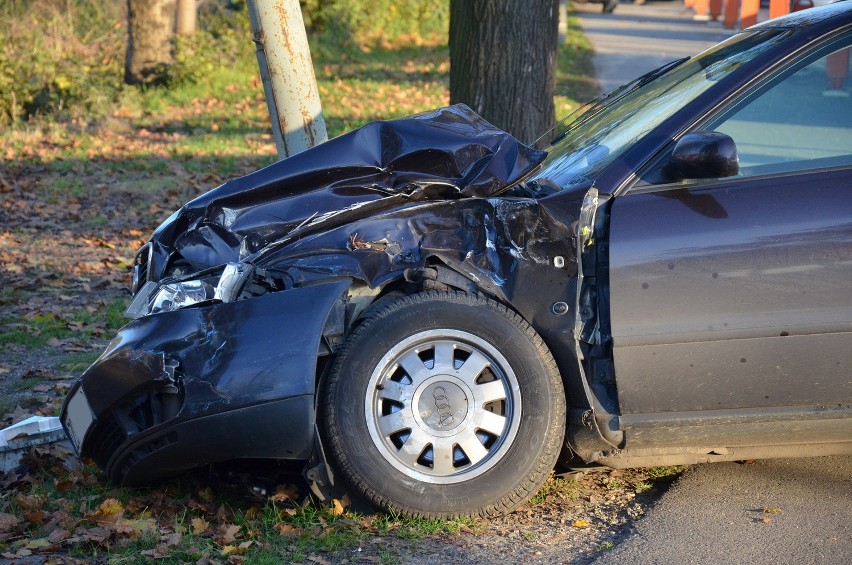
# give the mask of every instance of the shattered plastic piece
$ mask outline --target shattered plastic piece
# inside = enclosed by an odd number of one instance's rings
[[[23,436],[33,439],[51,434],[51,432],[62,432],[62,427],[58,417],[34,416],[15,424],[0,430],[0,447],[4,447],[8,445]]]
[[[68,440],[58,417],[33,416],[16,424],[0,430],[0,471],[6,472],[15,468],[18,464],[25,448],[38,445]]]

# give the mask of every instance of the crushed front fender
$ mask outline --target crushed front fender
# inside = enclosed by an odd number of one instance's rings
[[[70,436],[76,437],[80,454],[94,460],[115,482],[126,485],[143,484],[198,466],[227,459],[259,457],[304,460],[310,455],[314,438],[317,355],[322,346],[322,330],[332,308],[350,284],[350,279],[338,279],[314,285],[265,295],[248,300],[195,307],[143,317],[123,327],[102,356],[76,382],[62,410],[62,422]],[[81,388],[85,401],[71,402]],[[73,411],[90,410],[82,418]],[[78,429],[83,421],[86,429]]]

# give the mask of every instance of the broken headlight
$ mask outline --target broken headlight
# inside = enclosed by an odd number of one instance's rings
[[[228,263],[221,272],[194,279],[158,284],[149,280],[138,292],[124,314],[134,319],[151,314],[172,311],[210,301],[229,302],[234,300],[242,284],[245,271],[243,265]]]
[[[189,280],[176,283],[165,284],[160,287],[150,302],[149,314],[179,309],[212,299],[216,289],[205,280]]]

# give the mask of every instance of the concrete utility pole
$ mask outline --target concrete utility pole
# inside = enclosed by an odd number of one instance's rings
[[[177,6],[175,28],[176,35],[189,35],[194,34],[196,30],[197,14],[197,7],[196,0],[177,0]]]
[[[283,159],[327,140],[327,134],[304,24],[298,0],[248,0],[248,4],[260,72],[268,105],[273,132],[279,159]]]

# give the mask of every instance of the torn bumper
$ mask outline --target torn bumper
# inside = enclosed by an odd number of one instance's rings
[[[61,420],[80,455],[94,460],[116,484],[133,485],[147,483],[195,467],[227,459],[252,458],[308,459],[314,443],[316,366],[325,323],[331,310],[351,281],[345,279],[274,293],[246,300],[195,307],[143,317],[123,327],[102,356],[76,382],[64,405]]]

